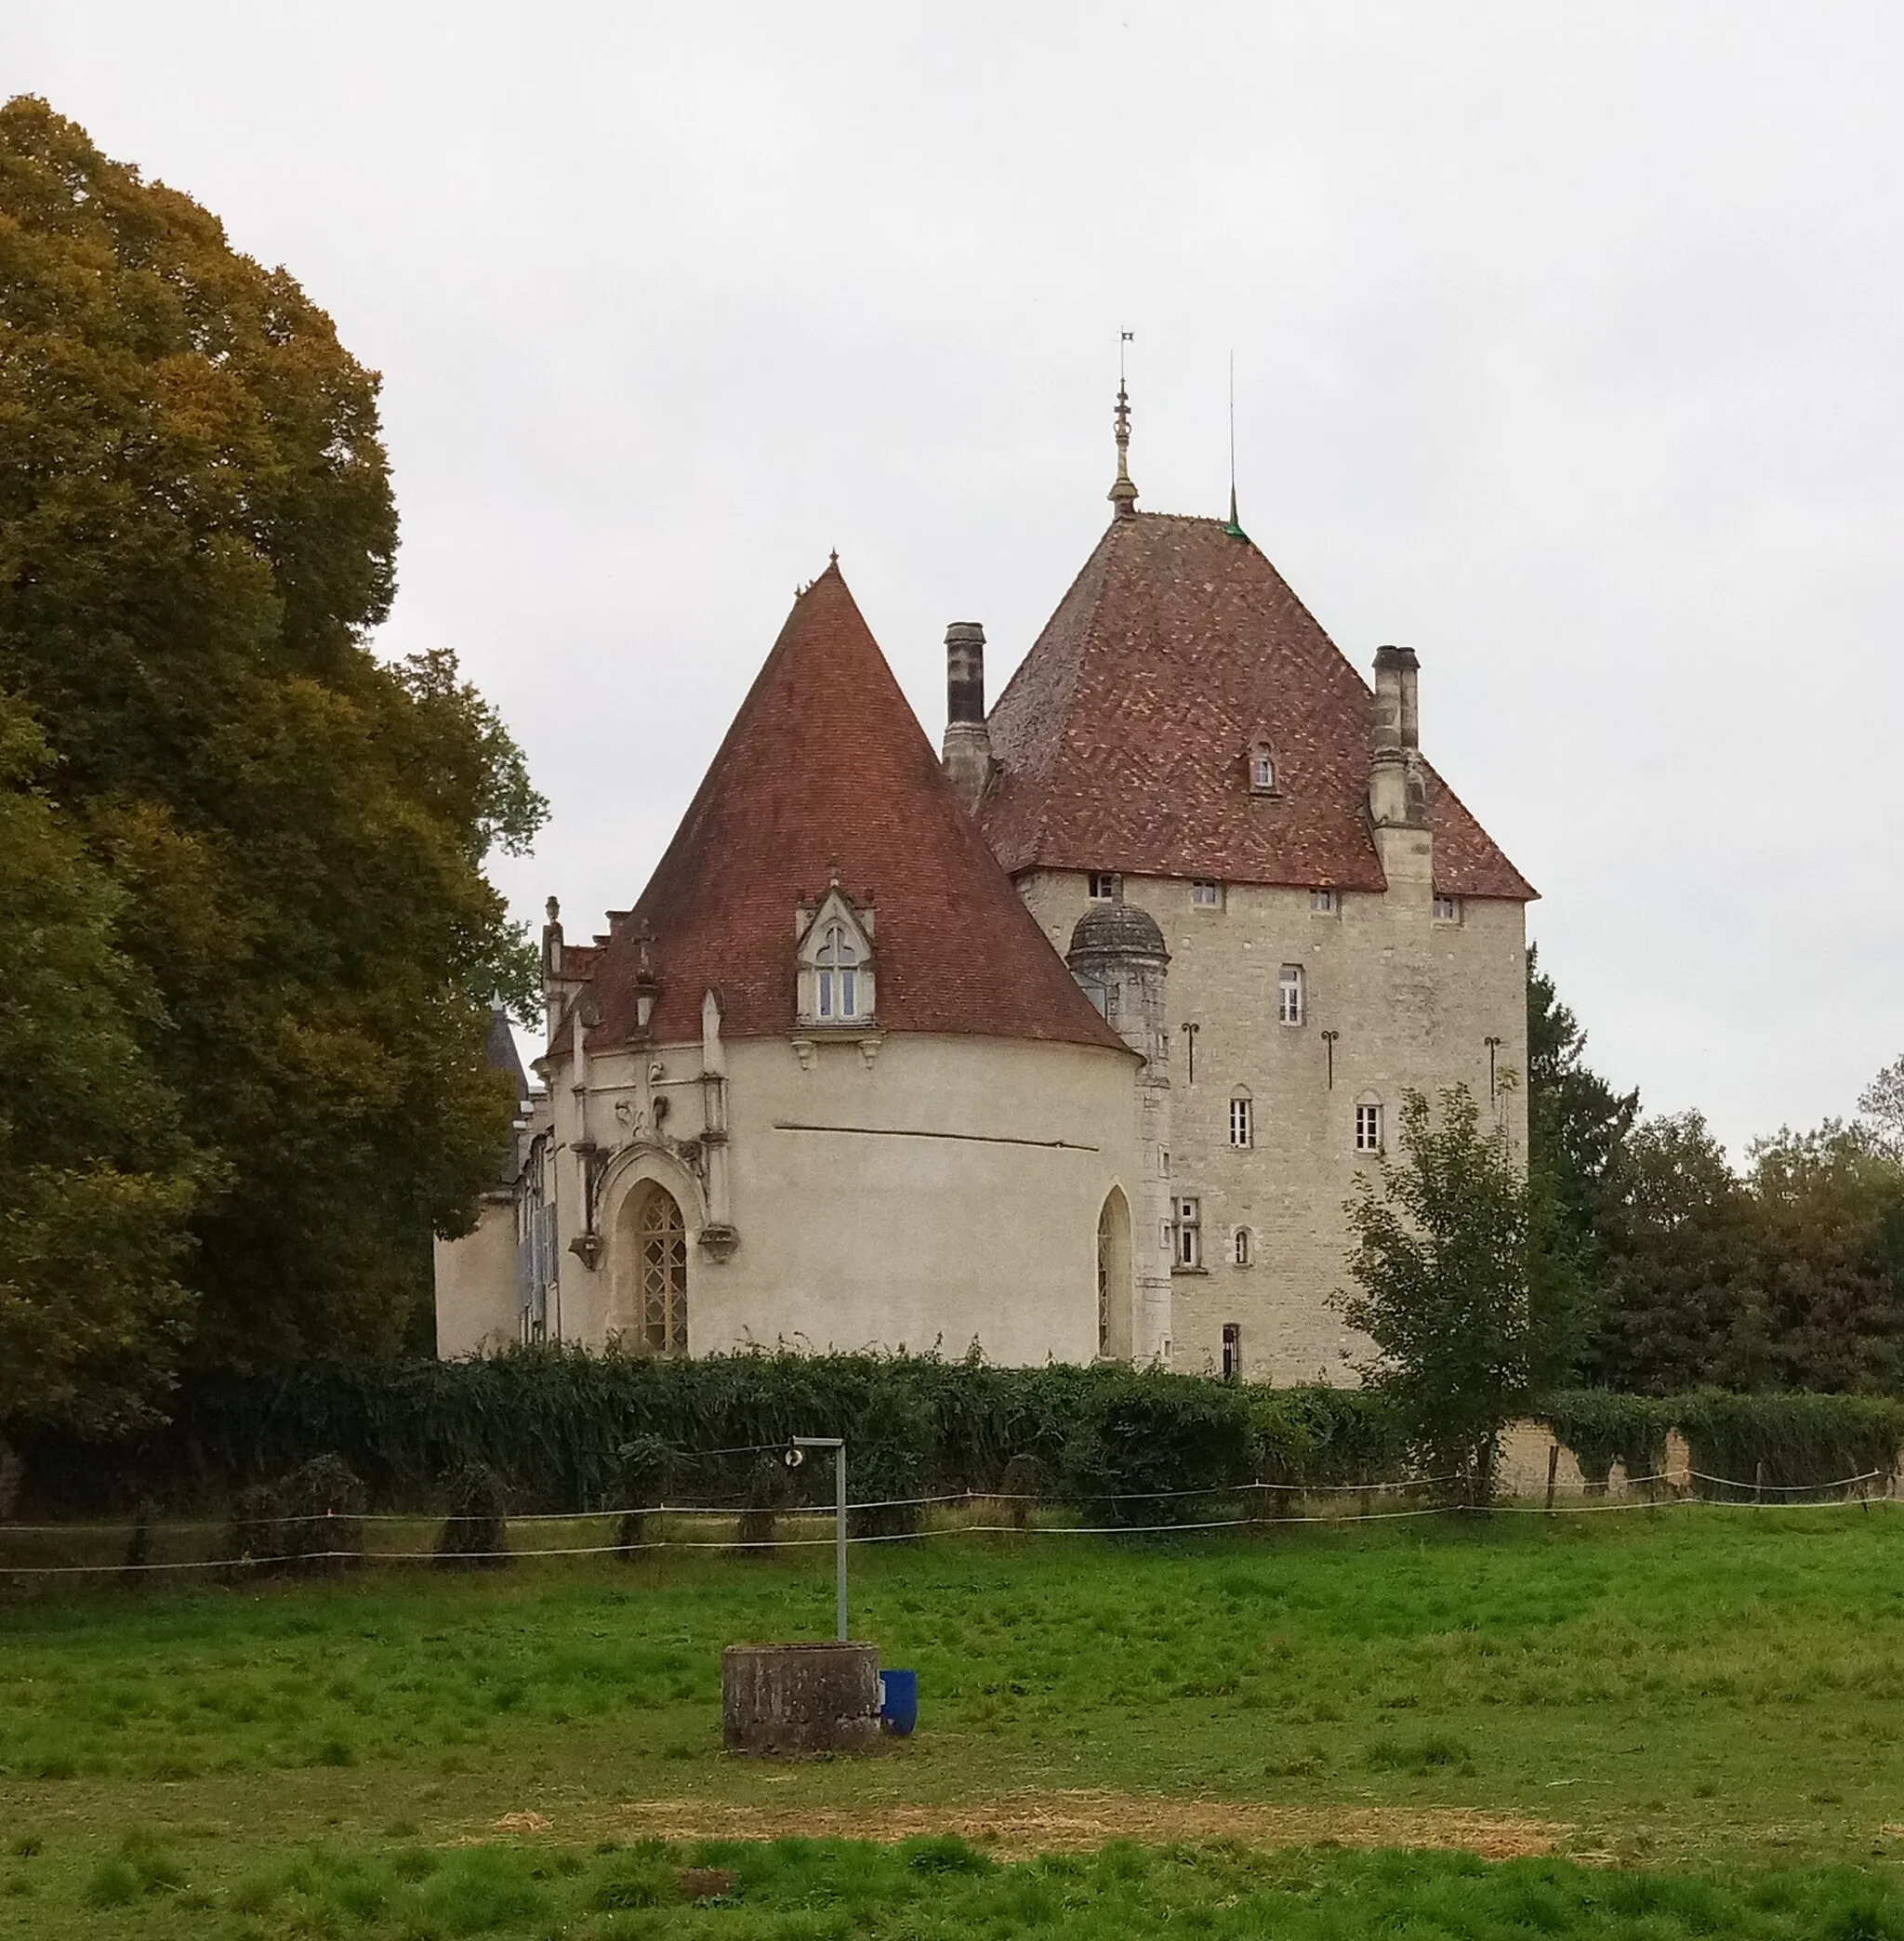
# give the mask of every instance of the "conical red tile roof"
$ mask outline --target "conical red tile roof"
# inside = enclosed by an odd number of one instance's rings
[[[705,991],[719,990],[726,1036],[791,1036],[797,1016],[796,909],[824,898],[836,869],[842,891],[874,910],[878,1024],[882,1030],[1049,1040],[1126,1050],[1080,992],[1005,876],[950,785],[835,563],[800,597],[646,889],[598,955],[589,994],[600,1016],[588,1037],[595,1049],[625,1043],[637,1030],[636,984],[644,930],[658,990],[650,1027],[654,1043],[697,1039]]]
[[[1368,688],[1260,550],[1220,521],[1144,512],[1115,520],[992,711],[989,733],[1002,772],[981,806],[980,820],[999,860],[1012,873],[1035,866],[1349,890],[1382,890],[1385,882],[1367,815],[1373,700]],[[1426,776],[1435,887],[1442,893],[1527,900],[1536,892],[1432,769]],[[1254,796],[1249,787],[1246,756],[1260,735],[1277,763],[1277,797]]]

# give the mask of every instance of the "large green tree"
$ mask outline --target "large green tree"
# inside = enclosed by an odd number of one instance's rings
[[[1364,1180],[1346,1208],[1355,1242],[1349,1262],[1358,1288],[1338,1300],[1346,1322],[1372,1339],[1380,1354],[1358,1370],[1368,1383],[1388,1396],[1422,1468],[1454,1501],[1484,1505],[1494,1494],[1499,1440],[1503,1428],[1569,1368],[1576,1345],[1570,1311],[1548,1306],[1531,1271],[1542,1210],[1510,1150],[1503,1127],[1485,1118],[1464,1086],[1443,1090],[1435,1106],[1420,1091],[1404,1092],[1399,1116],[1400,1155],[1381,1161],[1378,1183]]]
[[[1560,999],[1554,979],[1540,968],[1538,947],[1530,946],[1527,955],[1529,1176],[1554,1210],[1554,1241],[1577,1252],[1590,1272],[1597,1263],[1596,1225],[1613,1169],[1640,1108],[1638,1091],[1618,1092],[1585,1063],[1587,1036],[1571,1010]]]
[[[1752,1389],[1772,1379],[1770,1320],[1760,1290],[1759,1224],[1752,1193],[1698,1113],[1646,1119],[1624,1138],[1598,1195],[1595,1235],[1602,1300],[1582,1367],[1585,1378],[1596,1385],[1663,1396],[1708,1384]]]
[[[330,321],[284,272],[234,252],[211,213],[99,152],[80,128],[24,98],[0,108],[0,681],[31,709],[56,758],[44,786],[122,898],[117,944],[138,970],[139,1041],[215,1183],[192,1218],[199,1354],[239,1363],[396,1345],[427,1289],[429,1233],[464,1226],[505,1135],[511,1104],[481,1057],[488,995],[527,1001],[532,963],[482,865],[492,846],[524,847],[543,813],[516,747],[446,654],[390,667],[367,645],[391,600],[397,525],[376,409],[377,380],[340,347]],[[5,1074],[9,1088],[44,1082],[30,1069]]]
[[[135,1028],[150,1001],[112,938],[122,895],[38,787],[51,763],[42,736],[20,704],[0,692],[0,1432],[52,1424],[106,1433],[139,1421],[175,1367],[193,1305],[178,1274],[189,1248],[186,1221],[204,1171],[184,1138],[176,1102],[157,1080]]]
[[[1779,1386],[1832,1391],[1896,1391],[1904,1376],[1904,1169],[1839,1122],[1802,1134],[1787,1130],[1752,1146],[1749,1176],[1756,1219],[1756,1274],[1766,1314],[1773,1377]]]

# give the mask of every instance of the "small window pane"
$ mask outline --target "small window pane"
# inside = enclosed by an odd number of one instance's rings
[[[1177,1200],[1176,1239],[1175,1257],[1178,1265],[1186,1268],[1196,1268],[1201,1266],[1200,1200],[1187,1197]]]

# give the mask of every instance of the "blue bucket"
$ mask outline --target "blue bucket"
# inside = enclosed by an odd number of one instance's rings
[[[887,1670],[880,1672],[880,1718],[882,1729],[892,1736],[909,1736],[916,1727],[918,1712],[918,1683],[916,1670]]]

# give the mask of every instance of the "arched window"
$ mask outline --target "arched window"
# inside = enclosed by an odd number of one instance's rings
[[[1248,758],[1248,769],[1250,791],[1257,794],[1276,794],[1277,785],[1276,765],[1272,752],[1267,744],[1259,741],[1250,748]]]
[[[1097,1228],[1096,1275],[1098,1354],[1100,1358],[1124,1360],[1131,1356],[1131,1312],[1132,1284],[1130,1208],[1122,1193],[1114,1186],[1102,1206]]]
[[[638,1240],[641,1340],[647,1352],[657,1353],[684,1353],[687,1349],[687,1240],[681,1212],[673,1196],[658,1186],[650,1186],[640,1206],[635,1227]]]
[[[848,1021],[858,1017],[857,972],[858,954],[843,925],[835,923],[826,930],[817,957],[817,1017],[824,1021]]]
[[[1235,1264],[1240,1267],[1247,1267],[1252,1264],[1253,1254],[1251,1235],[1248,1227],[1239,1227],[1235,1231],[1233,1255]]]

